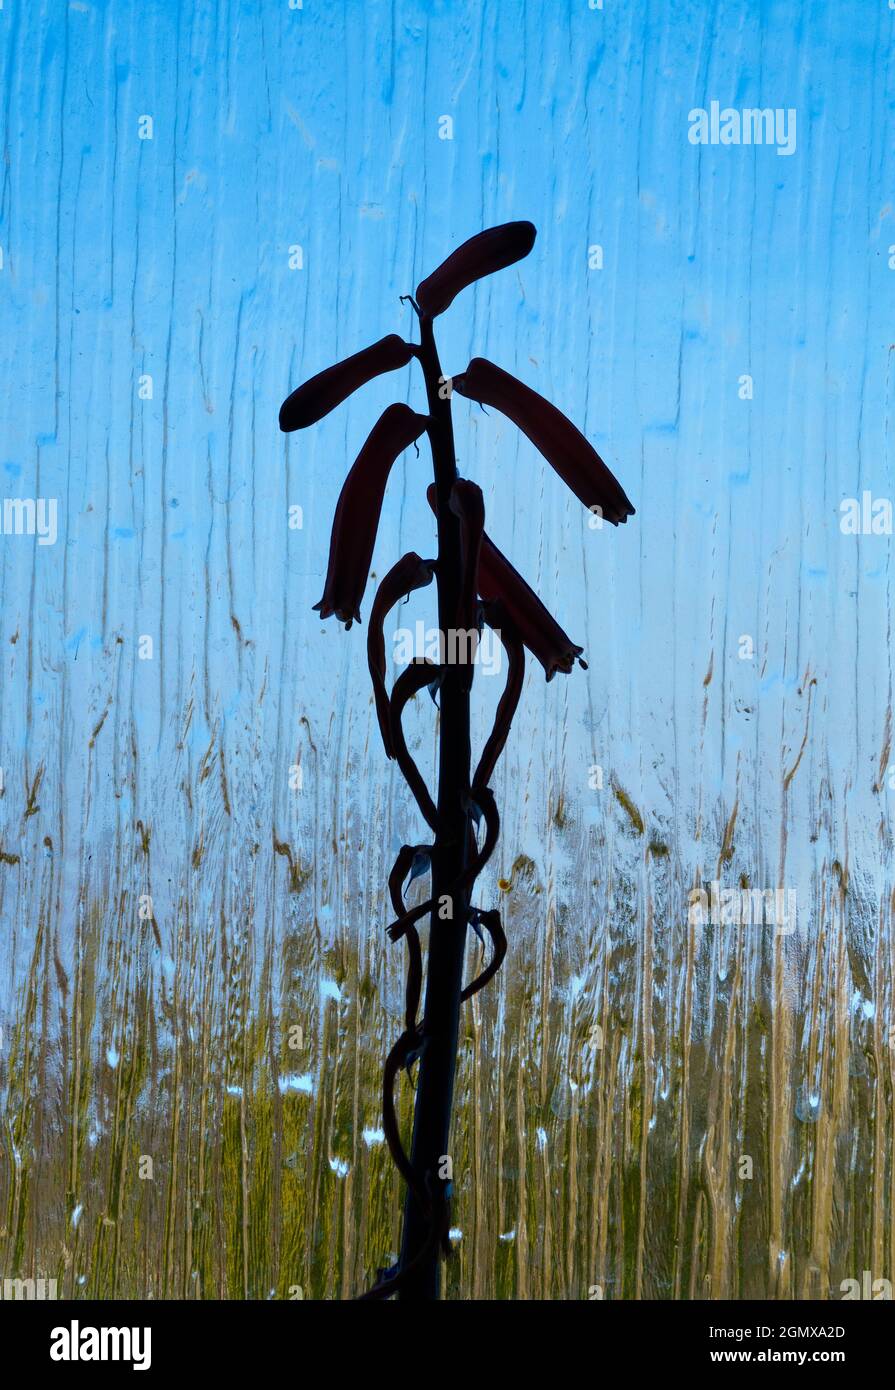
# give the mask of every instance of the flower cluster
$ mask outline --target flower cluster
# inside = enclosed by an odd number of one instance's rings
[[[427,1218],[427,1236],[411,1260],[381,1273],[368,1298],[389,1298],[441,1247],[448,1252],[449,1188],[431,1168],[420,1173],[403,1148],[393,1093],[402,1070],[409,1070],[428,1044],[427,1019],[419,1020],[423,980],[422,949],[416,923],[437,910],[435,894],[409,910],[404,901],[405,886],[417,876],[430,873],[438,847],[450,842],[457,812],[466,831],[457,843],[460,867],[445,897],[464,906],[465,920],[483,941],[483,930],[492,942],[490,963],[455,997],[457,1005],[479,991],[496,974],[507,948],[498,912],[471,905],[472,887],[496,847],[501,820],[489,785],[520,699],[527,649],[541,664],[549,682],[557,672],[569,674],[583,653],[486,533],[482,489],[456,474],[450,425],[450,398],[439,413],[442,383],[431,323],[471,284],[522,259],[532,250],[537,232],[530,222],[515,222],[487,230],[467,241],[417,287],[414,303],[423,341],[416,346],[393,334],[309,379],[286,399],[280,411],[280,429],[291,431],[311,426],[373,378],[418,359],[424,372],[431,414],[417,414],[405,404],[391,404],[373,428],[343,483],[334,516],[323,596],[316,607],[323,619],[333,614],[349,628],[359,620],[390,470],[402,451],[428,433],[437,477],[426,493],[439,527],[439,554],[434,560],[409,551],[390,569],[378,586],[370,615],[367,654],[378,723],[387,756],[395,759],[433,836],[433,843],[402,846],[389,877],[388,890],[395,919],[387,930],[392,941],[405,940],[408,956],[404,1030],[386,1057],[383,1086],[383,1125],[393,1159]],[[492,729],[449,824],[440,797],[434,798],[406,746],[401,719],[407,702],[426,687],[435,695],[446,679],[446,666],[426,660],[412,661],[387,692],[384,620],[395,604],[430,582],[436,576],[440,599],[450,594],[458,629],[474,630],[486,622],[498,632],[509,659],[507,677]],[[580,501],[613,524],[625,523],[635,511],[621,486],[586,438],[558,409],[525,384],[485,359],[475,357],[452,384],[456,394],[500,411],[524,433]],[[458,689],[468,693],[474,675],[471,661],[461,671]],[[469,744],[467,700],[463,743]],[[476,828],[484,824],[481,845]]]

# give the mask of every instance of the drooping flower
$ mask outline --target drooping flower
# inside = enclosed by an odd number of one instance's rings
[[[507,614],[505,607],[498,600],[485,605],[485,618],[495,631],[508,655],[508,668],[506,684],[498,704],[492,729],[481,755],[472,780],[473,791],[479,787],[488,785],[499,757],[506,743],[513,718],[521,696],[525,667],[524,645]]]
[[[587,666],[581,659],[582,647],[573,643],[531,588],[485,533],[482,537],[478,571],[478,593],[485,603],[501,601],[516,631],[524,644],[544,667],[548,681],[558,672],[571,673],[576,657],[582,666]],[[431,509],[436,511],[436,490],[434,484],[426,490]]]
[[[523,643],[542,664],[549,682],[557,672],[570,674],[576,658],[580,659],[583,648],[573,642],[552,616],[535,593],[502,553],[486,536],[483,541],[479,570],[479,592],[484,600],[498,599],[502,601]]]
[[[327,573],[323,597],[315,607],[324,619],[334,613],[349,629],[353,621],[360,619],[360,603],[368,579],[385,489],[390,471],[397,457],[422,434],[428,424],[427,417],[417,414],[404,404],[394,404],[386,409],[368,437],[343,484],[334,516]]]
[[[446,310],[458,293],[476,280],[507,267],[528,255],[534,244],[537,230],[529,221],[516,221],[486,230],[470,238],[455,251],[428,277],[419,284],[416,291],[416,300],[422,315],[433,318]]]
[[[279,425],[282,432],[291,432],[314,424],[340,404],[357,389],[378,375],[406,366],[417,349],[394,333],[372,345],[317,374],[293,391],[280,407]]]
[[[635,510],[618,481],[585,437],[555,406],[511,375],[483,358],[473,358],[464,374],[452,378],[452,386],[460,395],[496,409],[513,421],[527,436],[577,497],[590,509],[599,508],[599,515],[614,524],[625,523]]]

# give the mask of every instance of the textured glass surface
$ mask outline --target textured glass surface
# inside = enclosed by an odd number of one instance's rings
[[[425,409],[415,365],[371,384],[312,430],[286,438],[276,428],[279,403],[303,378],[388,332],[415,333],[412,309],[398,300],[469,234],[511,218],[531,218],[540,234],[529,259],[464,293],[438,326],[446,371],[486,355],[549,397],[586,431],[638,507],[627,527],[598,529],[523,437],[496,413],[454,402],[460,469],[483,486],[490,532],[589,656],[589,669],[547,683],[533,663],[496,788],[503,834],[479,896],[502,907],[511,947],[498,979],[463,1011],[453,1140],[455,1256],[445,1271],[447,1297],[572,1299],[836,1297],[845,1278],[893,1278],[893,1084],[891,535],[843,531],[842,499],[891,498],[893,155],[892,12],[865,1],[590,6],[587,0],[241,0],[5,1],[0,12],[2,167],[0,174],[0,478],[2,498],[57,499],[58,535],[0,534],[0,1276],[53,1276],[65,1297],[340,1298],[358,1293],[397,1250],[403,1192],[382,1139],[379,1092],[383,1057],[400,1030],[404,958],[386,937],[385,880],[397,846],[422,834],[418,811],[380,746],[366,670],[365,631],[317,621],[332,514],[344,474],[378,413],[393,399]],[[407,451],[392,476],[372,569],[378,577],[406,549],[432,554],[428,451]],[[797,111],[797,147],[691,144],[689,114],[712,105]],[[690,891],[712,884],[796,893],[793,923],[695,922]],[[414,754],[432,775],[436,710],[420,699],[410,721]],[[483,677],[474,696],[476,738],[484,738],[496,693]],[[431,589],[401,612],[434,622]]]

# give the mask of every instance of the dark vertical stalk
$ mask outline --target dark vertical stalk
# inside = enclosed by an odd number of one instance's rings
[[[424,1041],[417,1083],[411,1161],[423,1189],[435,1182],[442,1158],[448,1153],[467,922],[468,893],[453,899],[451,920],[442,920],[436,908],[431,917],[423,1030]],[[465,867],[468,818],[463,802],[469,786],[470,766],[469,696],[461,665],[448,664],[440,691],[440,727],[437,807],[438,819],[432,870],[432,889],[436,904],[446,897]],[[433,457],[437,495],[438,560],[437,575],[439,626],[444,642],[456,624],[462,581],[459,519],[449,509],[450,490],[457,475],[449,393],[445,392],[431,319],[422,317],[420,359],[425,378],[430,416],[429,434]],[[404,1269],[420,1251],[429,1236],[429,1221],[411,1189],[407,1192],[400,1264]],[[398,1297],[413,1301],[438,1299],[440,1279],[438,1247],[410,1276]]]

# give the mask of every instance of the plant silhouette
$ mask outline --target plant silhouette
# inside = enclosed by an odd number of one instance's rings
[[[349,628],[359,618],[389,472],[400,454],[425,433],[430,441],[435,481],[426,494],[437,519],[437,557],[404,554],[379,584],[370,615],[367,654],[379,726],[387,756],[396,760],[432,836],[425,842],[402,846],[389,876],[388,892],[395,919],[387,929],[390,939],[405,942],[407,961],[404,1029],[386,1058],[383,1084],[383,1126],[389,1150],[408,1187],[401,1252],[396,1267],[381,1270],[365,1298],[437,1299],[441,1253],[448,1254],[450,1188],[448,1148],[460,1005],[486,985],[502,964],[507,945],[498,911],[472,905],[473,886],[496,846],[501,822],[489,783],[506,741],[522,689],[526,649],[542,664],[548,681],[558,672],[569,674],[582,653],[485,533],[482,490],[457,474],[451,412],[453,393],[498,410],[518,425],[585,507],[616,526],[635,511],[618,482],[580,431],[549,402],[497,366],[477,357],[453,380],[443,375],[435,343],[434,321],[466,286],[527,256],[537,233],[530,222],[513,222],[479,233],[461,246],[408,297],[419,319],[420,344],[391,335],[311,378],[291,394],[280,408],[280,428],[288,432],[313,425],[373,377],[419,361],[427,391],[428,415],[397,403],[386,409],[366,440],[343,485],[335,513],[323,596],[317,606],[323,619],[333,614]],[[441,660],[413,660],[387,691],[384,622],[393,606],[436,578]],[[490,734],[471,773],[470,701],[476,640],[484,621],[496,631],[507,654],[507,679]],[[425,687],[440,698],[437,797],[433,797],[406,746],[401,719],[405,704]],[[396,1082],[419,1062],[411,1154],[403,1147],[393,1098]],[[490,963],[464,988],[462,979],[468,925],[491,941]],[[403,899],[407,882],[426,872],[431,876],[431,896],[409,911]],[[431,919],[422,1020],[423,958],[417,924],[427,915]]]

